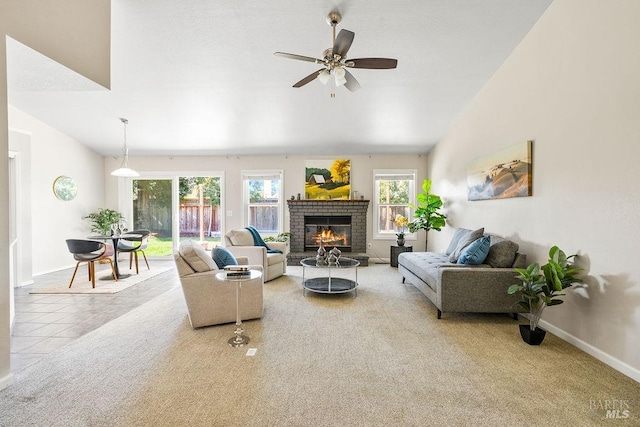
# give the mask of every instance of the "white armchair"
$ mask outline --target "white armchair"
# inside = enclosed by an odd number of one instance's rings
[[[220,270],[207,252],[198,243],[191,241],[186,241],[181,244],[178,252],[174,254],[175,261],[187,308],[190,323],[193,328],[235,322],[236,318],[236,293],[237,283],[217,280],[215,276]],[[240,296],[240,311],[242,320],[261,318],[263,314],[263,277],[256,279],[243,281]],[[244,257],[237,258],[238,264],[248,265],[248,259]],[[252,266],[251,269],[263,271],[260,266]]]
[[[259,246],[254,246],[254,241],[250,231],[246,230],[232,230],[225,234],[225,247],[236,257],[243,256],[248,258],[248,262],[252,265],[262,265],[264,272],[264,281],[266,282],[281,276],[286,273],[286,243],[282,242],[268,242],[269,249],[275,249],[281,251],[281,253],[268,253],[265,247]]]

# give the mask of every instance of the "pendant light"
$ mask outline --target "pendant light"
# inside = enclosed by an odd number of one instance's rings
[[[124,142],[123,153],[124,155],[122,163],[120,167],[112,172],[111,175],[115,176],[124,177],[135,177],[139,176],[139,173],[135,171],[128,167],[128,150],[126,136],[126,125],[128,124],[128,120],[124,118],[120,118],[120,119],[124,126]]]

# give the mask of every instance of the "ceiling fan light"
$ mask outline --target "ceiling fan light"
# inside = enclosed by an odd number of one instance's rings
[[[339,67],[334,69],[334,76],[335,78],[336,86],[340,86],[346,84],[345,71],[343,68]]]
[[[330,78],[330,73],[328,69],[324,69],[319,73],[318,78],[322,83],[326,85]]]

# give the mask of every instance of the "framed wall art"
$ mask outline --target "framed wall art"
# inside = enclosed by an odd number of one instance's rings
[[[513,146],[476,160],[469,166],[467,175],[468,197],[469,201],[532,196],[532,140],[527,142]]]
[[[307,160],[305,163],[305,199],[349,199],[351,194],[350,177],[350,160],[344,159],[339,159],[335,160]]]

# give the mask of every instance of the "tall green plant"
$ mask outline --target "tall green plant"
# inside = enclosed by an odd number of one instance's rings
[[[574,266],[569,260],[576,257],[576,254],[568,256],[557,246],[552,246],[549,251],[549,258],[547,263],[541,267],[538,263],[531,264],[525,269],[516,268],[517,276],[523,283],[511,285],[507,292],[512,295],[519,291],[521,299],[516,303],[530,313],[530,329],[535,331],[544,309],[548,306],[560,305],[564,302],[560,297],[565,295],[562,291],[577,283],[583,283],[582,279],[575,276],[583,269]]]
[[[98,212],[90,213],[82,219],[91,219],[92,223],[92,227],[91,231],[107,236],[111,234],[111,230],[110,227],[112,223],[119,222],[124,219],[124,215],[114,210],[108,209],[100,208]]]
[[[446,224],[446,216],[437,210],[442,209],[443,203],[440,197],[431,193],[431,189],[432,181],[428,179],[424,179],[422,186],[423,192],[417,195],[417,205],[409,204],[410,207],[415,209],[414,218],[408,225],[410,233],[413,233],[420,230],[425,230],[426,234],[425,241],[425,250],[427,249],[428,239],[428,231],[433,230],[440,231]]]

